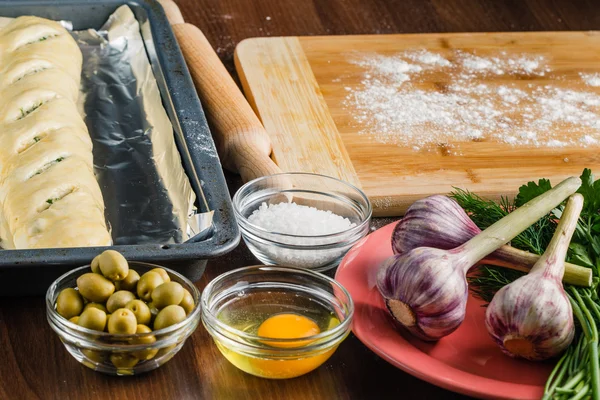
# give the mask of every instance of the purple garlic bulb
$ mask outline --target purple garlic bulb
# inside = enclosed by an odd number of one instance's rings
[[[570,344],[574,336],[574,325],[572,307],[561,282],[564,271],[564,261],[571,238],[576,227],[578,218],[583,205],[583,198],[579,193],[570,197],[554,235],[546,251],[528,274],[516,280],[498,291],[490,303],[486,311],[486,327],[494,340],[507,355],[532,360],[544,360],[562,353]]]
[[[457,270],[459,263],[453,262],[456,256],[448,251],[422,247],[401,255],[394,255],[386,260],[379,271],[377,281],[379,290],[385,300],[386,306],[391,315],[412,334],[420,339],[430,341],[439,339],[449,334],[459,327],[464,318],[468,291],[467,283],[463,270]],[[428,278],[414,280],[415,273]]]
[[[442,249],[453,249],[463,244],[481,232],[477,226],[455,200],[443,195],[433,195],[417,201],[410,206],[403,217],[395,227],[392,236],[392,247],[394,254],[402,254],[418,247],[430,247]]]
[[[443,195],[434,195],[417,201],[410,206],[401,220],[396,224],[392,236],[392,249],[395,254],[403,254],[419,247],[429,247],[448,250],[458,247],[479,234],[480,230],[455,200]],[[539,258],[538,255],[517,249],[507,245],[503,245],[483,259],[483,263],[500,266],[525,272],[529,271]],[[563,282],[575,285],[590,287],[592,279],[592,271],[588,268],[567,263]]]
[[[385,261],[378,272],[377,281],[378,288],[383,297],[389,312],[396,322],[418,337],[425,340],[437,340],[454,331],[462,322],[465,315],[468,292],[466,273],[480,260],[509,241],[558,205],[567,197],[576,191],[582,183],[580,179],[572,177],[520,207],[465,243],[450,250],[446,250],[430,247],[418,247],[400,255],[394,255]]]

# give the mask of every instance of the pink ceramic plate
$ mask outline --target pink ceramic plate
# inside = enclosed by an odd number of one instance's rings
[[[542,395],[545,382],[553,367],[554,363],[536,363],[512,359],[504,355],[489,337],[484,324],[484,309],[480,300],[470,297],[468,302],[466,319],[456,331],[436,343],[423,342],[395,329],[375,284],[377,268],[384,259],[391,255],[391,235],[394,224],[390,224],[371,234],[353,247],[341,262],[335,278],[348,289],[355,303],[355,314],[352,328],[355,335],[375,353],[397,367],[421,379],[450,390],[473,396],[487,398],[539,399]]]

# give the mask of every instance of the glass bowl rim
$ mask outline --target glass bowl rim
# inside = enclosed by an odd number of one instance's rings
[[[138,261],[128,261],[130,266],[141,265],[145,267],[164,269],[167,273],[172,274],[192,288],[192,296],[198,300],[194,308],[185,319],[176,324],[158,330],[154,330],[145,333],[123,334],[115,334],[102,331],[102,332],[82,327],[61,316],[54,307],[51,297],[51,291],[54,286],[58,286],[64,280],[78,272],[88,269],[91,271],[91,264],[77,267],[63,274],[51,283],[45,295],[46,305],[46,311],[49,318],[52,318],[60,330],[64,332],[66,328],[77,333],[86,335],[85,339],[90,342],[95,342],[101,338],[114,338],[119,340],[130,339],[135,339],[153,336],[161,336],[170,334],[180,330],[197,319],[201,311],[200,292],[191,281],[172,269],[156,264]],[[118,347],[136,346],[140,345],[136,345],[119,344]],[[117,346],[117,344],[103,343],[104,345]],[[151,344],[159,343],[164,337]],[[92,334],[95,337],[87,337]]]
[[[275,351],[284,353],[288,352],[309,351],[324,344],[322,339],[336,339],[350,331],[350,326],[352,322],[355,309],[353,300],[349,292],[340,283],[329,277],[314,270],[274,265],[254,265],[235,269],[224,273],[211,280],[203,291],[200,302],[202,307],[202,321],[216,328],[217,333],[227,337],[232,340],[229,336],[222,333],[223,331],[240,338],[253,341],[287,344],[300,341],[311,342],[307,345],[295,347],[259,346],[255,346],[243,341],[242,345],[254,349]],[[325,283],[330,283],[337,289],[341,291],[348,300],[344,305],[347,310],[346,318],[338,325],[331,329],[326,330],[315,335],[304,337],[279,339],[255,335],[236,329],[221,321],[217,317],[208,306],[208,296],[213,294],[215,285],[236,274],[245,273],[262,269],[266,272],[274,272],[288,274],[296,274],[307,275],[321,280]]]
[[[339,236],[343,236],[352,233],[361,231],[369,222],[372,217],[373,212],[371,203],[367,196],[361,189],[350,183],[334,177],[315,173],[295,172],[286,172],[256,178],[244,184],[237,190],[232,199],[234,213],[242,229],[251,232],[253,231],[259,234],[265,234],[274,235],[286,238],[307,239],[305,238],[322,239],[335,238]],[[343,231],[320,235],[298,235],[269,231],[249,222],[247,218],[243,216],[239,206],[241,199],[241,192],[249,187],[267,179],[279,176],[312,176],[336,181],[348,187],[356,192],[364,202],[366,210],[366,214],[356,226],[347,229]],[[314,193],[327,194],[326,192],[318,191],[315,190]],[[302,247],[302,245],[297,246]]]

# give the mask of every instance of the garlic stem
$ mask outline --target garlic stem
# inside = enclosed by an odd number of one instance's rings
[[[504,245],[493,253],[493,257],[486,257],[480,262],[484,263],[507,268],[524,272],[529,272],[534,264],[535,264],[541,256],[512,247],[508,245]],[[579,286],[590,287],[592,283],[593,272],[591,268],[584,267],[570,263],[565,263],[565,270],[563,278],[563,283]]]
[[[470,240],[461,246],[453,250],[453,252],[464,254],[466,258],[465,267],[465,272],[473,265],[490,253],[508,242],[520,233],[536,222],[570,195],[576,192],[581,184],[581,179],[574,177],[569,177],[547,192],[533,199],[490,226],[481,233]]]
[[[546,275],[562,280],[564,272],[564,262],[570,241],[578,222],[578,218],[583,206],[583,196],[580,194],[575,194],[568,198],[567,204],[558,225],[554,234],[545,252],[536,263],[530,271],[533,272],[540,270],[544,270]]]

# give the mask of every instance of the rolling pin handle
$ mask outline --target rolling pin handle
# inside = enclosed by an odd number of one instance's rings
[[[171,0],[157,0],[163,8],[168,20],[171,25],[182,24],[185,22],[183,17],[179,8],[175,2]]]
[[[208,119],[212,123],[215,141],[224,167],[240,174],[244,182],[263,176],[282,172],[270,157],[272,148],[270,139],[262,124],[202,32],[195,26],[184,22],[181,12],[172,0],[159,0],[170,22],[191,74]]]

